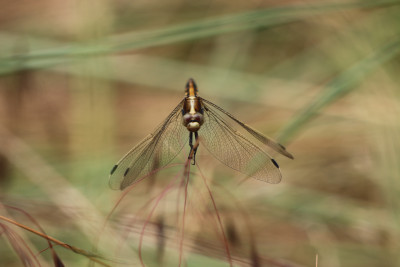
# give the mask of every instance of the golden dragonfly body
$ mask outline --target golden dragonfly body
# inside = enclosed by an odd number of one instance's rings
[[[289,158],[293,159],[292,155],[286,151],[285,147],[265,136],[237,119],[231,114],[215,104],[198,96],[198,89],[193,79],[189,79],[186,85],[184,98],[169,115],[156,129],[153,133],[149,135],[125,155],[112,169],[110,175],[110,187],[114,189],[123,189],[135,182],[138,178],[146,176],[156,169],[165,166],[171,162],[182,149],[189,139],[190,152],[188,158],[193,160],[194,165],[199,142],[204,145],[213,156],[229,167],[256,179],[271,183],[279,183],[282,177],[277,162],[258,146],[255,142],[261,143]],[[251,138],[247,138],[234,128],[232,124],[238,125],[249,134]]]

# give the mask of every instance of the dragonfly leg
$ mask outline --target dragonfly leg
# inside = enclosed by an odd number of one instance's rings
[[[192,159],[193,147],[193,132],[190,132],[189,135],[189,145],[191,149],[190,150],[189,154],[188,159]]]
[[[194,153],[193,154],[193,161],[192,165],[195,165],[195,161],[197,150],[199,145],[198,132],[196,132],[194,133],[195,137],[195,143],[194,148],[192,148]]]
[[[191,149],[189,154],[188,159],[193,159],[192,165],[195,165],[195,158],[197,151],[198,145],[199,147],[198,133],[196,132],[194,132],[195,140],[195,144],[193,144],[193,132],[190,132],[189,137],[189,145]]]

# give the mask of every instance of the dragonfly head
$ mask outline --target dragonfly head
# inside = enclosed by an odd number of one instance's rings
[[[197,96],[197,92],[198,92],[197,86],[195,82],[192,78],[190,78],[187,83],[186,85],[185,92],[186,97],[191,96]]]
[[[186,113],[183,117],[183,124],[189,131],[193,132],[197,132],[200,128],[204,121],[203,115],[201,113],[189,114],[191,113]]]

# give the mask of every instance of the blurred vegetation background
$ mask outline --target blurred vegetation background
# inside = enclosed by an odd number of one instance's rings
[[[182,165],[171,167],[144,181],[125,195],[103,230],[103,223],[123,193],[108,188],[108,173],[116,161],[157,126],[182,99],[185,82],[191,77],[196,80],[201,96],[214,102],[263,133],[280,140],[295,157],[293,161],[278,156],[284,177],[280,184],[272,185],[253,180],[243,181],[243,176],[222,165],[200,145],[198,163],[212,192],[235,266],[367,266],[400,266],[399,246],[400,238],[400,96],[399,92],[400,12],[399,1],[223,1],[114,1],[99,0],[95,1],[2,1],[0,15],[0,214],[39,231],[36,225],[23,213],[9,206],[25,211],[39,223],[48,235],[74,246],[92,252],[98,242],[98,254],[115,261],[103,261],[112,266],[123,265],[138,266],[139,239],[143,238],[142,256],[146,266],[177,266],[179,261],[184,189],[176,187],[156,205],[157,198],[182,169]],[[214,208],[198,168],[192,166],[185,218],[182,266],[229,266],[229,261]],[[0,266],[52,266],[51,254],[46,240],[4,221],[0,221]],[[66,266],[87,266],[88,259],[56,245],[57,255]],[[188,150],[186,146],[175,162],[184,163]]]

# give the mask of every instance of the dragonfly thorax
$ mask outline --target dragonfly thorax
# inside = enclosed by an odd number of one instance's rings
[[[193,79],[189,79],[189,80],[186,86],[185,97],[182,108],[182,115],[183,113],[182,121],[184,126],[191,132],[197,132],[200,128],[204,121],[203,110],[201,98],[197,96],[197,87]]]

